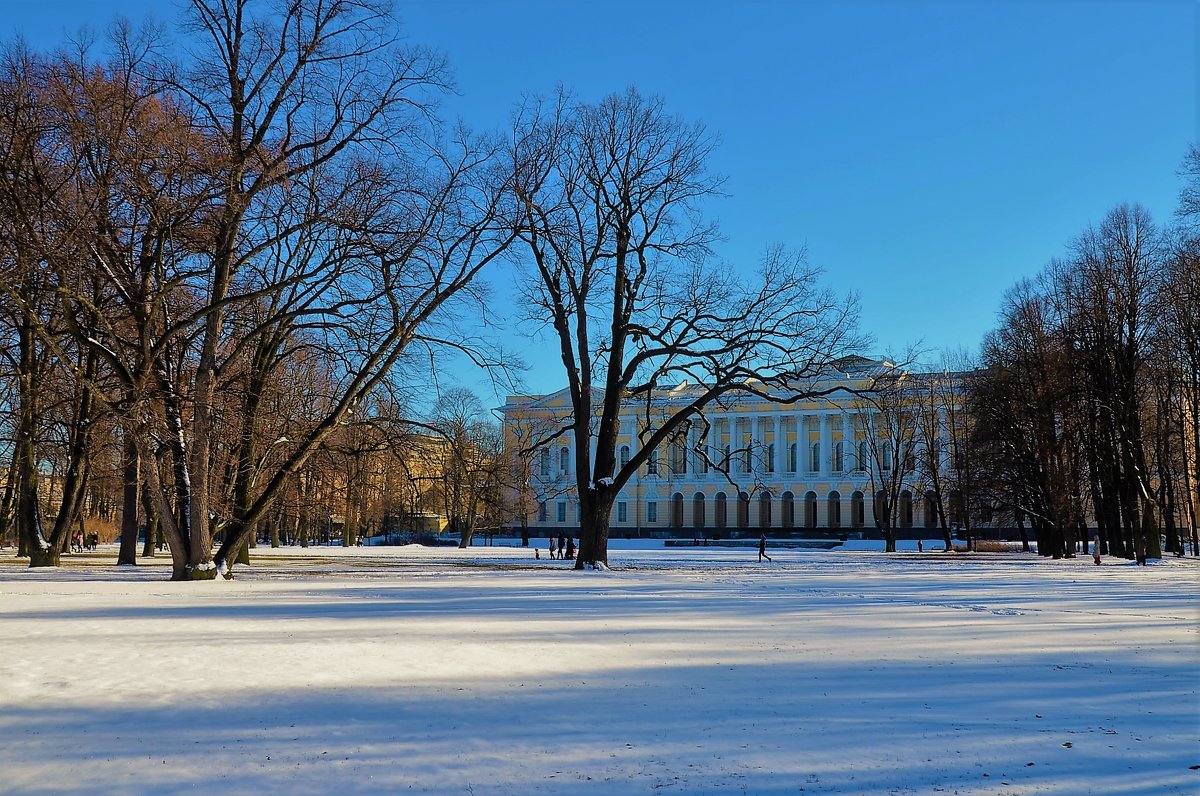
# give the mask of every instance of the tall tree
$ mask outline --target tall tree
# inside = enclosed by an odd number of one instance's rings
[[[876,526],[884,535],[886,552],[896,552],[896,527],[912,527],[912,496],[918,477],[917,442],[920,431],[920,388],[913,385],[915,377],[901,368],[888,364],[874,379],[870,389],[862,392],[858,408],[868,460],[859,466],[867,472],[873,495],[874,519]]]
[[[518,205],[516,223],[529,263],[528,296],[534,315],[552,327],[572,403],[570,415],[555,434],[569,431],[574,440],[574,475],[580,510],[581,540],[577,568],[593,567],[607,562],[609,520],[615,498],[639,467],[689,423],[705,426],[704,409],[717,400],[745,395],[789,403],[806,395],[805,381],[854,346],[855,302],[840,301],[816,286],[817,272],[800,256],[777,248],[768,252],[754,277],[742,278],[736,268],[715,267],[706,260],[717,232],[698,218],[702,203],[718,193],[722,181],[707,171],[714,141],[704,128],[668,114],[663,101],[631,89],[593,103],[579,102],[560,91],[553,100],[530,102],[519,112],[514,129],[512,190]],[[639,448],[625,463],[616,461],[621,412],[634,405],[648,420],[639,431]],[[659,390],[687,381],[700,387],[682,405],[664,412]]]

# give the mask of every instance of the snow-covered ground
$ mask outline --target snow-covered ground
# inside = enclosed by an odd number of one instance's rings
[[[165,558],[137,568],[115,568],[115,548],[75,557],[60,570],[32,570],[0,550],[0,793],[207,793],[690,794],[1194,794],[1200,792],[1200,603],[1196,560],[1169,560],[1144,568],[1112,560],[1096,568],[1087,557],[1056,562],[1020,554],[978,554],[773,551],[774,563],[757,564],[755,550],[710,548],[644,549],[621,544],[609,573],[579,573],[520,548],[259,549],[233,582],[168,583]]]

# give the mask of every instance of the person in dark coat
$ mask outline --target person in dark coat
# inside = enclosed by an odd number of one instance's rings
[[[573,537],[568,537],[565,555],[566,558],[572,560],[575,558],[575,553],[576,551]]]
[[[765,557],[767,561],[774,561],[766,553],[766,539],[765,534],[760,534],[759,545],[759,551],[758,549],[759,556],[758,561],[761,562]]]

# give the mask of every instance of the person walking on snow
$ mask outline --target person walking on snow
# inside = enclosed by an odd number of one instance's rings
[[[765,534],[760,534],[759,544],[759,548],[758,552],[759,556],[758,560],[760,564],[764,557],[768,561],[774,561],[766,553],[766,539]]]

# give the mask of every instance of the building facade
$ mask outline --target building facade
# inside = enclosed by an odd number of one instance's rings
[[[903,407],[896,417],[861,394],[888,363],[856,359],[807,386],[810,393],[823,392],[822,397],[798,403],[778,403],[745,393],[710,407],[638,469],[616,498],[610,524],[612,536],[661,535],[728,537],[773,532],[851,535],[876,528],[875,504],[894,499],[893,526],[899,530],[938,527],[937,504],[931,485],[947,481],[930,479],[929,461],[941,468],[951,446],[946,407],[932,406],[935,423],[903,423],[904,416],[915,417],[919,407]],[[529,462],[526,487],[531,494],[525,523],[533,530],[572,532],[580,526],[573,453],[576,440],[567,432],[535,448]],[[547,395],[510,397],[502,409],[509,440],[548,438],[570,417],[570,397],[566,390]],[[618,470],[629,462],[657,418],[667,416],[691,401],[699,388],[685,384],[623,409],[617,447]],[[935,404],[946,397],[934,390]]]

